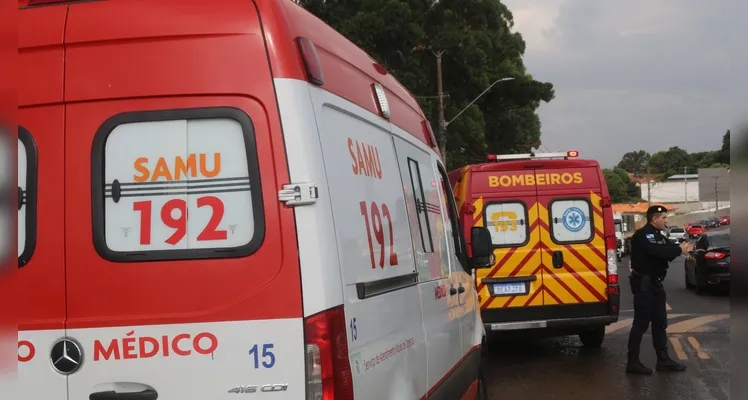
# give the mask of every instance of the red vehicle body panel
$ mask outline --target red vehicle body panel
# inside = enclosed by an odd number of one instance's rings
[[[305,68],[293,38],[304,35],[315,42],[326,78],[323,88],[377,114],[372,84],[377,81],[386,89],[392,111],[391,122],[412,133],[426,143],[433,145],[433,134],[414,97],[368,55],[318,19],[290,1],[225,1],[231,6],[207,7],[200,1],[176,1],[168,7],[154,6],[150,1],[130,1],[98,1],[25,8],[24,2],[19,3],[19,49],[21,68],[37,78],[22,86],[19,95],[19,123],[30,131],[44,155],[40,161],[39,229],[37,250],[20,275],[20,287],[28,289],[20,306],[23,317],[20,330],[60,328],[67,317],[68,328],[293,317],[302,317],[301,294],[283,288],[300,286],[299,270],[293,212],[277,203],[277,189],[289,181],[283,139],[272,78],[305,79]],[[109,116],[127,111],[206,106],[217,103],[230,104],[248,113],[255,126],[266,222],[263,246],[247,259],[198,260],[120,264],[102,259],[93,247],[89,151],[94,133]],[[212,272],[197,280],[181,280],[179,276],[203,270],[210,264]],[[141,295],[134,299],[124,294],[137,284]],[[65,182],[81,181],[77,190],[65,190]],[[200,63],[189,57],[193,53],[202,54]],[[264,268],[247,268],[247,261]],[[266,301],[282,295],[283,301]],[[251,307],[259,301],[268,306]],[[44,296],[33,295],[43,290]]]

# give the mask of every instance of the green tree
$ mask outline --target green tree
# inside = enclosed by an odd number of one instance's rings
[[[634,182],[631,181],[627,173],[624,169],[617,167],[613,169],[603,169],[603,173],[609,193],[611,197],[611,201],[615,203],[625,203],[631,200],[640,198],[639,189]]]
[[[634,151],[624,154],[621,160],[618,164],[617,167],[632,173],[636,175],[640,175],[646,173],[647,169],[651,156],[649,153],[643,150]]]
[[[440,143],[446,140],[446,157],[448,170],[470,163],[485,161],[486,154],[523,152],[540,146],[541,125],[536,111],[541,102],[550,102],[555,94],[552,84],[535,80],[526,70],[522,58],[526,45],[520,34],[512,31],[513,15],[506,6],[497,0],[360,0],[299,0],[301,5],[336,29],[382,64],[390,68],[393,74],[416,96],[429,119]],[[445,137],[439,133],[436,64],[434,53],[442,51],[443,89],[445,93],[445,118],[448,122],[490,85],[500,79],[510,77],[515,79],[498,83],[448,126]],[[402,66],[390,61],[398,59],[406,61]]]
[[[722,146],[719,152],[719,156],[717,162],[725,164],[730,164],[730,130],[727,130],[723,137],[723,141]]]
[[[660,179],[667,179],[667,177],[677,174],[682,174],[684,170],[684,167],[688,167],[691,162],[691,157],[686,151],[676,146],[672,146],[666,151],[660,151],[652,154],[649,164],[650,169],[652,173],[658,174]]]

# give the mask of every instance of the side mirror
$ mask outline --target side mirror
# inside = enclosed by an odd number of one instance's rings
[[[495,263],[495,257],[493,253],[493,249],[490,232],[487,227],[473,227],[471,230],[471,245],[472,257],[470,261],[471,268],[475,269],[490,268]]]

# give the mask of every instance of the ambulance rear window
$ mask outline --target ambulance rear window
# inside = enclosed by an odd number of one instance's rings
[[[211,108],[127,113],[118,115],[105,122],[96,135],[93,152],[94,184],[94,240],[97,250],[103,257],[116,261],[137,261],[240,257],[253,253],[262,241],[264,232],[264,221],[253,126],[245,112],[232,108]]]
[[[19,125],[18,130],[17,177],[18,187],[17,244],[18,264],[19,268],[27,264],[30,260],[35,250],[36,236],[37,175],[38,165],[36,144],[30,132]],[[11,184],[5,181],[11,178],[10,174],[0,173],[0,188],[4,189]],[[12,232],[4,227],[0,231],[0,244],[10,242],[4,238],[2,232]],[[11,150],[6,146],[0,146],[0,153]],[[11,158],[0,154],[0,159],[6,160]],[[1,168],[8,171],[11,169]],[[5,209],[2,214],[5,215]]]
[[[519,201],[513,202],[501,202],[489,203],[485,208],[485,216],[486,226],[490,231],[492,242],[495,247],[506,247],[521,246],[527,243],[529,234],[527,209],[525,204]]]
[[[551,235],[554,242],[567,244],[574,243],[584,243],[592,240],[594,231],[593,224],[591,217],[591,209],[590,202],[586,199],[580,199],[557,199],[552,201],[550,205],[549,215]]]

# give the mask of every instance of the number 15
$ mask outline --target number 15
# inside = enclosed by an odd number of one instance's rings
[[[275,346],[272,344],[262,344],[262,359],[263,357],[262,366],[265,368],[272,368],[275,363],[275,356],[271,349]],[[255,369],[259,369],[259,364],[258,345],[256,344],[249,350],[249,354],[254,357],[254,365]],[[264,360],[269,359],[269,362]]]

